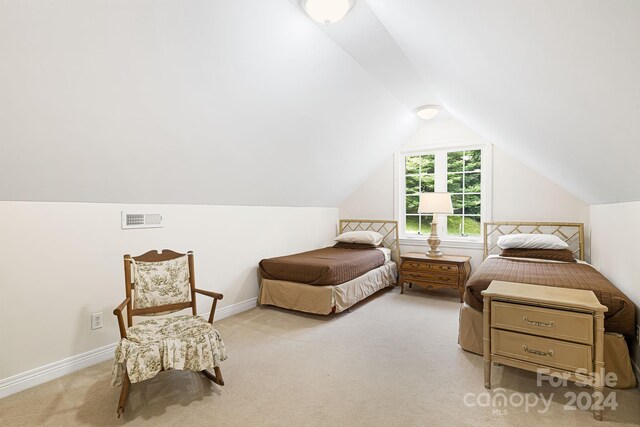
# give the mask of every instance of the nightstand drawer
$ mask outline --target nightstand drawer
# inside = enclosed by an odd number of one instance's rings
[[[403,279],[410,282],[413,280],[425,282],[439,283],[444,284],[456,285],[458,282],[458,276],[451,276],[428,272],[407,271],[403,273]]]
[[[491,323],[493,327],[571,341],[587,344],[591,344],[593,340],[593,317],[588,314],[524,305],[493,301],[491,311]]]
[[[429,269],[435,273],[437,272],[440,273],[445,273],[458,274],[459,269],[457,265],[438,264],[434,263],[435,264],[429,264]]]
[[[403,261],[402,268],[406,270],[427,271],[437,273],[443,273],[458,274],[458,266],[454,265],[431,263],[420,262],[412,261]]]
[[[573,343],[547,338],[533,336],[520,333],[491,329],[491,354],[509,357],[546,366],[574,372],[579,369],[583,369],[585,374],[592,371],[592,353],[591,346]]]

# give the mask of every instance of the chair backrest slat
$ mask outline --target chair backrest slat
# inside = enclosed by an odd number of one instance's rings
[[[182,303],[178,303],[162,305],[157,306],[153,307],[148,307],[135,309],[131,310],[133,315],[146,315],[165,312],[167,311],[180,310],[187,308],[192,307],[192,302],[184,302]]]
[[[153,250],[132,258],[136,261],[147,262],[160,262],[167,261],[184,256],[189,254],[192,255],[192,252],[188,252],[187,254],[175,252],[166,248],[161,251],[157,251]]]

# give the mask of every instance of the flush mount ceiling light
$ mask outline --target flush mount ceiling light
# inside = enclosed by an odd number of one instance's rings
[[[441,107],[436,105],[426,105],[417,108],[416,111],[417,116],[424,120],[429,120],[437,116],[441,112]]]
[[[353,5],[354,0],[301,0],[301,5],[303,9],[313,20],[326,25],[337,22],[345,16]]]

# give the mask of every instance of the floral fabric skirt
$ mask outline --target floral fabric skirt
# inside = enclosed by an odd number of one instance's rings
[[[131,382],[136,383],[153,377],[161,371],[170,369],[200,371],[210,368],[216,367],[227,358],[225,347],[219,333],[206,320],[199,316],[185,315],[165,318],[155,318],[138,323],[127,330],[127,338],[122,339],[115,350],[115,359],[112,374],[112,386],[118,386],[122,384],[126,371]]]

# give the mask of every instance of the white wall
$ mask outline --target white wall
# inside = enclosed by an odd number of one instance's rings
[[[340,214],[341,218],[367,219],[393,219],[394,215],[394,157],[392,155],[387,157],[384,161],[365,182],[352,193],[340,206]]]
[[[636,323],[640,320],[640,274],[635,263],[640,255],[640,250],[638,244],[640,240],[640,230],[636,224],[640,216],[640,201],[634,202],[616,204],[596,205],[591,206],[591,256],[592,262],[610,281],[630,298],[636,306]],[[640,350],[637,342],[630,347],[637,367],[640,366]]]
[[[589,221],[589,206],[554,183],[539,174],[494,145],[492,164],[492,219],[496,221],[547,221],[580,222],[585,223],[587,230]],[[394,183],[394,163],[393,156],[389,156],[378,168],[375,173],[340,205],[340,217],[347,218],[389,219],[394,217],[395,192]],[[426,123],[408,139],[403,149],[421,147],[487,143],[485,139],[456,120],[441,120]],[[476,267],[482,260],[482,250],[450,247],[443,243],[443,249],[446,253],[472,256],[472,267]],[[425,251],[424,247],[402,245],[402,252],[415,251]]]
[[[193,250],[195,254],[196,282],[198,287],[224,293],[219,308],[257,297],[258,286],[256,269],[260,259],[330,245],[336,232],[338,208],[306,208],[170,205],[135,205],[25,202],[0,202],[0,278],[2,290],[0,301],[0,379],[116,342],[119,338],[116,319],[111,312],[124,299],[123,256],[126,252],[135,255],[151,249],[167,248],[179,251]],[[120,210],[137,210],[162,213],[165,225],[162,229],[120,230]],[[94,312],[104,312],[104,328],[90,331],[90,314]],[[198,303],[199,312],[206,313],[210,307],[210,299],[202,298]]]

